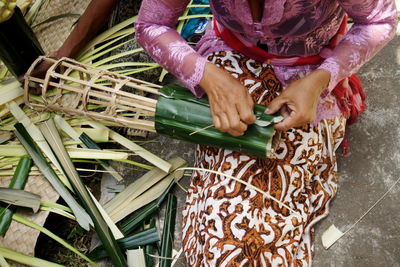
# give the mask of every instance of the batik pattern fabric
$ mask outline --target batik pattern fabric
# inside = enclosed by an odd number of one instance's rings
[[[310,266],[312,260],[315,223],[327,216],[329,203],[337,192],[337,168],[335,152],[343,138],[346,119],[340,116],[330,120],[323,119],[317,126],[310,124],[281,133],[273,156],[269,159],[263,159],[225,149],[197,145],[195,167],[218,171],[241,179],[269,194],[290,207],[294,212],[247,186],[230,178],[203,171],[194,171],[188,191],[185,208],[183,212],[183,248],[189,266]],[[207,59],[227,71],[240,80],[247,88],[256,103],[266,105],[279,94],[282,87],[276,78],[270,65],[256,62],[236,52],[225,51],[211,54]]]

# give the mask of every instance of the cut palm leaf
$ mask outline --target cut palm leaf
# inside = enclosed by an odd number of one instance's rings
[[[83,58],[85,59],[80,60],[80,62],[84,63],[88,63],[92,62],[101,57],[115,50],[131,41],[132,40],[128,40],[121,43],[119,43],[113,46],[102,51],[100,51],[88,57]],[[107,45],[109,44],[108,42]]]
[[[85,229],[88,230],[93,223],[91,219],[84,209],[79,205],[71,194],[66,187],[62,184],[57,175],[51,167],[47,162],[43,155],[27,131],[22,124],[19,123],[15,125],[15,133],[17,137],[21,143],[25,148],[33,160],[35,164],[60,195],[65,201],[72,210],[80,226]]]
[[[77,148],[71,147],[66,149],[70,157],[74,159],[101,159],[106,160],[110,159],[119,160],[123,160],[128,159],[129,153],[123,152],[118,152],[109,150],[105,150],[99,151],[95,149],[83,148]],[[26,156],[27,153],[23,146],[19,145],[0,145],[0,156],[4,156],[8,157],[10,156],[15,157],[19,157]]]
[[[65,266],[61,265],[41,259],[26,255],[9,249],[0,247],[0,256],[1,256],[7,259],[26,265],[36,267],[63,267]]]
[[[26,23],[27,22],[30,26],[34,22],[40,9],[43,4],[49,1],[50,0],[35,0],[34,3],[25,16]]]
[[[10,266],[3,256],[0,254],[0,266],[3,267],[10,267]]]
[[[125,258],[117,244],[105,221],[85,186],[79,176],[69,156],[57,131],[54,121],[51,119],[39,125],[47,141],[51,146],[56,156],[60,163],[64,168],[66,174],[74,188],[77,195],[89,213],[94,223],[94,227],[99,237],[109,254],[114,266],[127,266]]]
[[[173,241],[175,225],[176,217],[177,201],[176,197],[172,194],[168,194],[167,203],[167,207],[166,211],[162,237],[161,244],[161,248],[160,257],[161,255],[159,266],[162,267],[170,267],[172,261],[171,256],[172,258]]]
[[[155,243],[161,240],[155,227],[153,228],[147,229],[140,232],[124,238],[117,240],[118,245],[122,249],[135,249],[145,245]],[[98,260],[109,256],[102,245],[97,247],[91,252],[87,256],[93,260]]]
[[[81,141],[83,146],[93,148],[91,149],[99,149],[99,148],[95,142],[87,136],[82,140],[80,136],[61,116],[57,115],[53,118],[58,127],[60,128],[66,133],[73,139],[77,141]],[[103,167],[105,169],[110,172],[110,173],[117,181],[121,181],[123,178],[119,173],[115,171],[115,169],[111,167],[109,163],[106,161],[98,161]],[[109,132],[108,129],[93,129],[95,130],[99,130],[107,133],[107,140],[109,136]],[[95,147],[96,144],[96,148]]]
[[[122,231],[126,235],[134,231],[139,227],[147,220],[151,218],[154,214],[158,212],[160,208],[166,197],[169,193],[175,184],[175,180],[173,180],[165,191],[154,201],[149,204],[138,212],[133,214],[133,216],[129,217],[128,216],[120,226]]]
[[[6,142],[11,139],[12,135],[10,132],[3,132],[1,133],[0,134],[0,144],[1,144],[5,142]]]
[[[38,146],[46,155],[61,173],[62,169],[51,150],[50,146],[48,145],[39,129],[35,126],[29,118],[24,112],[18,105],[18,104],[14,102],[7,103],[7,107],[15,118],[23,125],[25,129],[29,131],[29,137],[36,142]],[[61,179],[61,180],[65,186],[72,190],[72,188],[68,180],[62,175],[56,180]]]
[[[41,206],[40,209],[42,211],[48,211],[62,216],[72,220],[76,221],[75,215],[74,217],[71,213],[69,213],[63,210],[61,210],[54,208],[45,207]]]
[[[115,43],[124,38],[127,36],[128,36],[128,34],[124,34],[120,36],[111,40],[100,46],[92,50],[81,57],[77,59],[78,61],[82,62],[86,59],[96,54]]]
[[[134,29],[132,26],[135,21],[137,20],[137,16],[135,16],[120,23],[114,26],[96,37],[86,45],[84,49],[82,49],[81,55],[85,53],[92,48],[98,44],[99,44],[107,40],[108,37],[112,36],[123,29],[127,27],[131,27],[129,28]]]
[[[154,244],[147,244],[144,249],[145,255],[145,259],[146,267],[152,267],[152,260],[150,256],[154,254],[154,250],[155,248]],[[155,227],[155,218],[152,218],[149,224],[144,226],[144,229],[146,229],[150,228]]]
[[[124,212],[124,210],[129,210],[129,203],[146,191],[161,180],[169,174],[158,168],[154,168],[156,169],[151,170],[131,184],[103,206],[110,215],[114,221],[118,221],[127,216],[131,212]],[[186,166],[187,162],[181,158],[177,157],[168,161],[171,165],[171,171],[173,171],[184,166]]]
[[[31,159],[26,157],[22,157],[19,161],[16,169],[9,185],[7,186],[10,188],[23,190],[25,186],[32,163]],[[4,236],[8,230],[11,224],[12,218],[15,210],[13,207],[5,208],[0,206],[0,236]],[[37,213],[37,203],[30,202],[32,210]],[[16,196],[18,201],[25,199],[25,197],[20,197]],[[39,200],[39,206],[40,204],[40,196],[35,195]],[[0,193],[0,199],[4,196]],[[30,198],[32,197],[34,196],[30,196]],[[11,204],[13,203],[8,203]]]
[[[162,180],[153,186],[145,192],[136,198],[127,205],[125,210],[123,210],[124,214],[129,214],[141,208],[155,200],[161,200],[160,195],[161,196],[170,189],[173,184],[181,179],[182,176],[174,177],[176,176],[172,173],[167,176]],[[111,215],[111,218],[115,221],[113,217]],[[155,206],[159,207],[159,205]]]
[[[0,105],[2,105],[10,101],[12,101],[19,97],[23,96],[23,90],[21,87],[21,83],[16,79],[15,78],[5,81],[0,84],[0,90],[1,96],[0,101]]]
[[[8,188],[0,188],[0,201],[8,204],[17,206],[30,208],[35,212],[37,212],[40,206],[40,201],[41,199],[39,195],[28,192],[23,190]]]
[[[162,170],[168,173],[171,167],[171,164],[162,159],[150,152],[146,150],[132,141],[115,132],[115,131],[110,130],[110,138],[114,140],[120,144],[121,145],[127,148],[133,152],[154,165]],[[107,127],[97,122],[91,121],[87,123],[94,128],[106,128],[107,130]]]

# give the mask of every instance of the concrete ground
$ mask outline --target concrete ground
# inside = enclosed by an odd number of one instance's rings
[[[399,90],[400,72],[400,38],[398,34],[395,39],[358,72],[367,94],[367,110],[357,123],[349,129],[348,136],[351,149],[351,153],[345,157],[338,155],[338,161],[340,178],[338,195],[331,204],[330,215],[316,226],[316,234],[314,266],[351,267],[400,266],[400,184],[394,187],[392,191],[353,228],[328,250],[323,249],[321,241],[321,235],[331,224],[335,224],[343,233],[353,224],[391,187],[400,176],[400,128],[398,124],[400,120]],[[180,156],[192,163],[193,157],[193,145],[163,137],[157,137],[158,143],[151,145],[149,149],[167,159],[175,155]],[[181,233],[181,215],[179,211],[177,221],[175,249],[179,250]],[[184,204],[185,193],[178,187],[174,190],[179,199],[178,208]],[[183,258],[176,266],[186,266]],[[190,178],[186,178],[183,184],[187,186]],[[126,173],[130,177],[138,175],[134,173]],[[121,12],[126,12],[125,8],[120,8]]]

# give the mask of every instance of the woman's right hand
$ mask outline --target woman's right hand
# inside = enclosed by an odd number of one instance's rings
[[[206,65],[203,77],[199,84],[207,94],[210,103],[212,119],[215,128],[222,132],[226,132],[234,136],[239,136],[243,135],[249,125],[255,122],[256,118],[253,111],[254,103],[246,88],[236,79],[227,72],[213,64],[208,62]]]

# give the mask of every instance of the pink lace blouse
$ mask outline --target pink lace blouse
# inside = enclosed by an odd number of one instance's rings
[[[319,66],[298,66],[294,67],[274,66],[278,78],[286,85],[296,79],[300,78],[316,68],[325,69],[331,73],[331,79],[327,90],[332,90],[338,82],[358,70],[361,66],[375,55],[395,34],[397,23],[397,13],[394,0],[265,0],[263,16],[260,22],[253,21],[248,0],[210,0],[212,12],[220,24],[245,37],[249,41],[255,43],[260,42],[267,45],[270,53],[286,56],[294,55],[301,56],[307,56],[319,54],[323,48],[336,33],[343,17],[346,12],[354,20],[354,24],[337,47],[333,50],[324,50],[324,62]],[[213,52],[224,50],[232,50],[221,39],[217,37],[212,29],[208,28],[205,35],[197,46],[197,52],[191,47],[186,42],[175,30],[178,18],[185,10],[190,0],[143,0],[136,26],[136,36],[138,41],[142,46],[158,63],[180,79],[198,97],[203,96],[203,91],[197,86],[202,77],[206,61],[205,56]],[[338,113],[337,109],[331,110],[318,106],[319,113]]]

